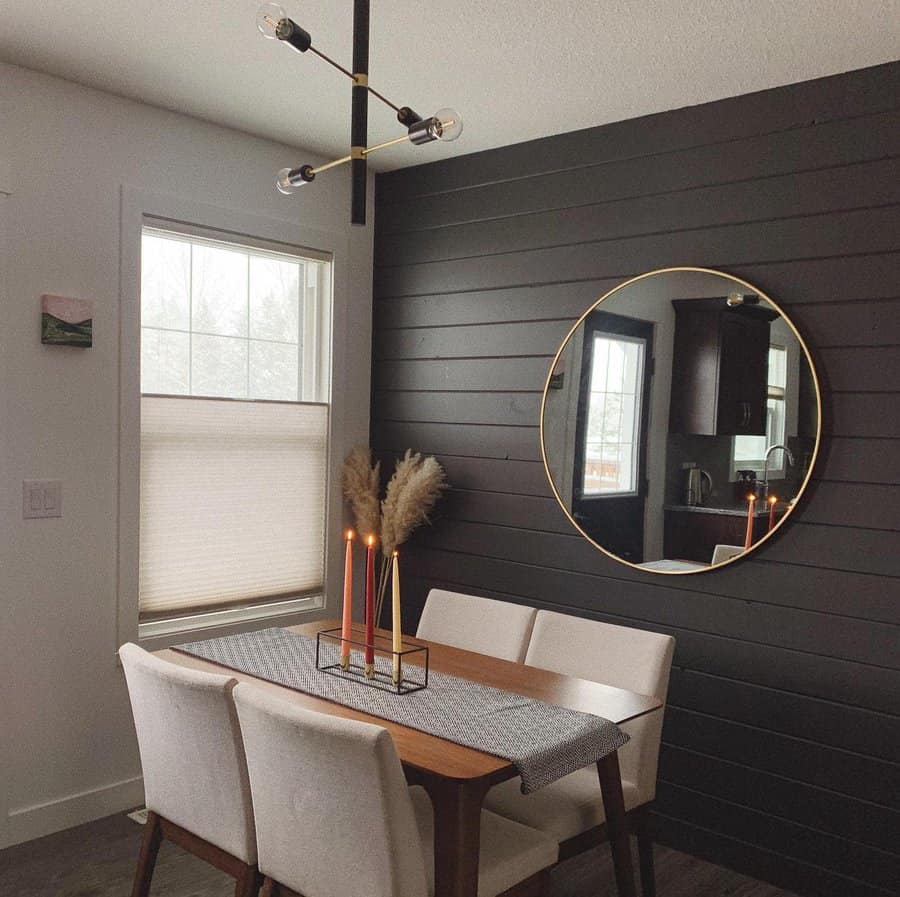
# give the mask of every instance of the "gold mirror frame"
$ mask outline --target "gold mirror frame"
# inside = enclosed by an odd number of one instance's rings
[[[807,344],[791,319],[777,302],[766,293],[750,282],[721,270],[690,266],[677,266],[652,270],[630,278],[607,292],[587,308],[567,333],[555,355],[549,369],[543,390],[540,411],[540,439],[541,455],[546,477],[556,500],[575,530],[597,549],[612,559],[640,572],[676,576],[690,575],[717,570],[746,558],[772,537],[793,514],[811,479],[820,452],[822,429],[822,404],[821,389],[817,371]],[[716,564],[689,570],[670,570],[647,568],[624,559],[603,547],[578,524],[560,496],[550,471],[545,442],[544,418],[548,392],[555,368],[569,341],[588,316],[618,292],[637,282],[654,276],[677,272],[687,272],[713,275],[727,279],[756,294],[772,306],[786,323],[798,341],[808,365],[814,387],[817,417],[815,441],[808,470],[797,492],[792,506],[774,525],[771,529],[741,553]]]

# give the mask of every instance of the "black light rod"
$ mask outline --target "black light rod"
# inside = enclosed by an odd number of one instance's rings
[[[367,162],[364,152],[367,142],[368,80],[369,56],[370,0],[354,0],[353,39],[353,77],[351,121],[351,176],[352,180],[351,209],[351,223],[355,225],[366,225],[367,174]]]

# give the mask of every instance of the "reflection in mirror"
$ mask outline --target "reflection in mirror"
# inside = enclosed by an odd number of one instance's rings
[[[744,281],[706,269],[682,268],[655,272],[629,281],[599,300],[577,323],[558,352],[547,381],[542,410],[541,431],[544,460],[555,494],[572,521],[591,541],[620,560],[651,570],[679,573],[698,572],[737,558],[763,540],[791,511],[807,481],[818,449],[820,422],[818,385],[809,355],[791,322],[772,301]]]

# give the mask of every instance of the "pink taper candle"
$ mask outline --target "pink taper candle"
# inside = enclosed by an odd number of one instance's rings
[[[744,549],[746,550],[750,548],[752,544],[753,537],[754,517],[754,513],[756,497],[753,493],[747,496],[748,504],[748,515]]]
[[[374,674],[375,667],[374,646],[374,553],[375,536],[369,535],[367,541],[366,571],[365,614],[365,675],[371,678]]]
[[[346,534],[345,566],[344,583],[341,654],[341,667],[346,670],[350,666],[352,628],[352,542],[354,534],[352,530],[348,530]]]
[[[773,495],[768,498],[768,501],[770,508],[768,526],[768,531],[771,531],[774,526],[775,518],[775,508],[778,500],[776,496]]]

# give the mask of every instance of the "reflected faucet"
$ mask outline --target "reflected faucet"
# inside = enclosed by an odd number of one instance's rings
[[[788,446],[781,444],[773,444],[766,449],[764,463],[764,472],[762,488],[762,499],[766,500],[768,497],[769,486],[768,481],[768,470],[769,458],[772,452],[778,449],[782,450],[789,465],[794,466],[794,457]]]

